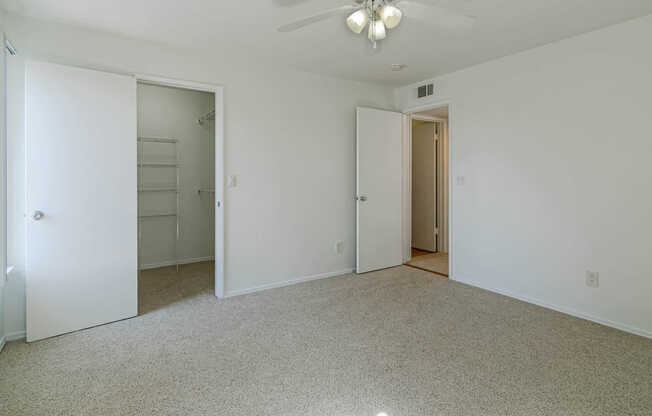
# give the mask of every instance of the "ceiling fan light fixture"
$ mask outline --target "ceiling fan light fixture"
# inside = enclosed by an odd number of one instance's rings
[[[385,39],[386,35],[386,31],[385,26],[382,20],[376,20],[370,25],[368,35],[369,40],[374,41]]]
[[[396,27],[400,23],[402,16],[401,10],[394,6],[390,5],[384,5],[380,12],[380,16],[385,25],[387,29],[392,29]]]
[[[351,31],[357,34],[361,33],[367,24],[368,20],[368,15],[366,10],[361,9],[356,11],[349,16],[346,21],[348,26]]]

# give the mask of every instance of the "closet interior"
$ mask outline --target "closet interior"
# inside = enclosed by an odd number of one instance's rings
[[[138,249],[139,275],[139,310],[141,314],[175,302],[183,298],[195,296],[214,289],[215,193],[215,102],[213,93],[142,83],[137,85],[138,117]]]

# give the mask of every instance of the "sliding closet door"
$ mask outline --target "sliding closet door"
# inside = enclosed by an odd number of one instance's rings
[[[26,246],[27,341],[33,341],[137,315],[137,201],[136,82],[132,77],[39,62],[27,62],[26,67]]]

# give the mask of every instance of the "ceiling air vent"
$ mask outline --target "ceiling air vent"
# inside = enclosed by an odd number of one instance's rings
[[[432,84],[428,84],[426,85],[420,86],[417,88],[418,98],[423,98],[427,96],[430,96],[434,94],[434,85]]]

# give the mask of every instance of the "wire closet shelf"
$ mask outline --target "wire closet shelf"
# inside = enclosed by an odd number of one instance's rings
[[[138,164],[139,170],[139,180],[138,193],[141,195],[154,192],[159,193],[174,193],[175,197],[175,211],[166,211],[148,210],[143,207],[143,201],[139,197],[138,210],[138,215],[139,221],[138,225],[139,263],[139,268],[143,267],[142,256],[142,228],[141,221],[153,218],[172,217],[175,221],[174,252],[174,264],[179,271],[178,252],[178,242],[180,238],[180,221],[179,214],[181,210],[180,181],[180,168],[178,146],[178,140],[170,138],[142,137],[138,137],[139,153]],[[150,185],[144,183],[144,168],[171,168],[175,170],[175,175],[174,183],[165,185]],[[161,160],[147,159],[145,143],[164,145],[174,145],[174,160]]]

